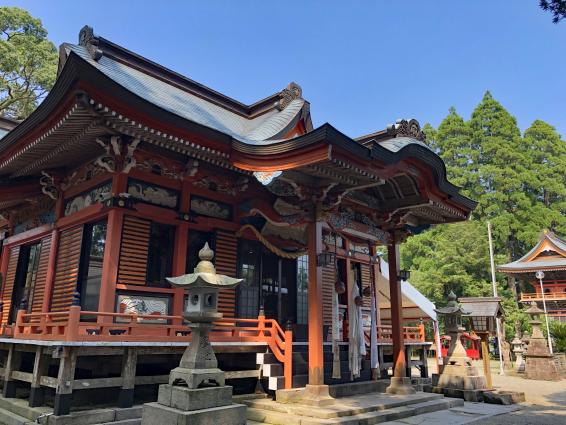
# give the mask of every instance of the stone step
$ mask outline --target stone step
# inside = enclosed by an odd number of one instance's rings
[[[0,409],[10,412],[25,418],[29,421],[35,421],[40,415],[45,414],[52,413],[53,409],[46,407],[37,407],[35,408],[29,407],[28,401],[24,399],[8,398],[0,397]]]
[[[34,421],[7,410],[3,408],[0,408],[0,424],[7,425],[24,425],[33,424]]]
[[[95,425],[141,425],[141,420],[142,422],[141,416],[140,418],[132,419],[127,419],[118,421],[101,423]]]
[[[244,403],[249,407],[285,413],[326,419],[340,417],[350,416],[375,411],[381,411],[393,408],[435,401],[444,401],[445,398],[436,394],[426,394],[422,393],[408,396],[395,396],[378,393],[372,393],[350,398],[338,400],[335,405],[315,408],[297,403],[282,403],[269,400],[249,400]]]
[[[338,411],[328,408],[314,408],[310,406],[288,405],[287,411],[261,408],[256,406],[248,407],[248,419],[268,424],[279,425],[287,425],[291,424],[306,425],[338,424],[345,425],[371,425],[405,418],[421,414],[444,410],[463,405],[463,399],[448,399],[440,398],[404,405],[379,409],[380,405],[372,410],[368,407],[349,411],[349,415],[344,411]],[[319,411],[318,416],[313,416],[314,411]]]

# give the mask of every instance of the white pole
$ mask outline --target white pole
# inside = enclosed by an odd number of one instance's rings
[[[542,298],[543,302],[543,306],[545,317],[547,332],[548,343],[549,347],[549,351],[552,356],[553,353],[552,343],[551,336],[549,326],[549,322],[548,318],[546,305],[544,292],[543,285],[543,281],[541,276],[539,280]]]
[[[493,249],[493,245],[491,231],[491,225],[489,221],[487,223],[488,231],[488,235],[490,256],[491,272],[492,282],[493,296],[497,298],[497,289],[496,282],[495,269]],[[504,375],[504,371],[502,351],[501,336],[501,327],[500,320],[497,316],[496,321],[496,326],[498,345],[499,356],[500,370],[500,375]]]

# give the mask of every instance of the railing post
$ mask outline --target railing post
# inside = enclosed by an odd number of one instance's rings
[[[288,320],[285,332],[285,352],[284,356],[285,360],[284,365],[284,385],[285,389],[292,389],[292,372],[293,364],[292,366],[293,352],[293,334],[290,320],[289,322]]]
[[[69,310],[68,320],[65,338],[68,341],[72,341],[77,339],[79,332],[79,327],[81,310],[80,301],[80,296],[78,292],[74,292],[72,304]]]
[[[258,319],[258,336],[260,337],[264,337],[265,335],[265,316],[264,309],[263,305],[262,305],[259,312]]]
[[[421,342],[425,342],[426,337],[425,334],[425,327],[424,323],[421,318],[418,326],[419,330],[419,334],[420,340]]]

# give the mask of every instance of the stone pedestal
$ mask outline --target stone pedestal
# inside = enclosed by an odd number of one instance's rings
[[[208,425],[212,424],[241,425],[246,425],[246,406],[232,403],[232,387],[226,386],[193,389],[165,384],[159,387],[158,403],[149,403],[144,405],[142,425]]]
[[[530,379],[552,381],[558,381],[561,379],[559,370],[555,361],[549,350],[546,339],[541,330],[541,322],[539,318],[543,311],[537,307],[536,303],[533,302],[530,308],[525,311],[534,318],[529,322],[532,326],[532,335],[529,340],[525,355],[525,378]]]
[[[521,339],[516,336],[514,340],[510,343],[514,346],[513,351],[515,355],[516,358],[515,363],[515,371],[519,373],[523,373],[525,370],[525,361],[523,357],[523,350],[522,346],[523,344],[521,340]]]
[[[461,365],[453,364],[449,364],[441,367],[441,373],[432,375],[433,392],[440,393],[450,397],[455,397],[462,398],[467,401],[479,402],[483,401],[483,392],[488,390],[485,376],[479,374],[476,367],[469,364]]]

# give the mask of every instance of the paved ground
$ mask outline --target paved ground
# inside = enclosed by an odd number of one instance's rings
[[[495,423],[509,425],[562,425],[566,424],[566,379],[558,382],[526,380],[522,376],[509,372],[504,377],[498,374],[497,364],[495,364],[496,369],[492,375],[494,386],[504,390],[524,391],[526,398],[526,402],[520,405],[521,410],[497,417]],[[494,420],[484,420],[473,423],[481,425],[494,425]]]
[[[499,363],[492,360],[491,367],[493,384],[498,389],[525,392],[526,402],[519,405],[520,410],[510,412],[487,419],[473,421],[474,424],[483,425],[503,424],[508,425],[566,425],[566,379],[558,382],[526,380],[523,375],[507,371],[505,375],[499,375]],[[429,371],[436,372],[435,365],[429,363]],[[478,363],[478,368],[482,368],[482,364]],[[443,422],[448,425],[452,422]],[[427,425],[433,424],[426,421]]]

